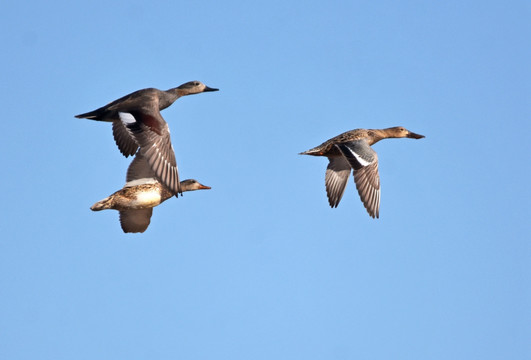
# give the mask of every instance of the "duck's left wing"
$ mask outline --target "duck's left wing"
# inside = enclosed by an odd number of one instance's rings
[[[326,170],[325,181],[326,189],[329,203],[332,208],[337,207],[342,198],[343,195],[346,188],[349,176],[352,170],[350,165],[344,157],[340,156],[331,156],[329,159],[329,163]]]
[[[131,131],[127,128],[127,124],[134,123],[136,120],[131,114],[127,113],[120,113],[120,119],[112,121],[112,127],[113,135],[115,142],[119,149],[122,154],[127,157],[136,153],[139,147]]]
[[[141,209],[120,211],[120,223],[122,228],[125,233],[133,233],[144,232],[148,228],[153,211],[152,207],[147,209]]]
[[[376,153],[368,144],[365,140],[358,140],[334,145],[338,148],[354,170],[354,178],[360,198],[370,216],[374,218],[379,218],[380,192],[380,180],[378,170],[378,158]]]

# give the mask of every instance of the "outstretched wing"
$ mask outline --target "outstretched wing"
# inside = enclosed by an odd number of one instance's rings
[[[181,192],[177,165],[173,148],[171,141],[169,127],[160,114],[159,111],[149,113],[145,112],[125,113],[119,113],[120,118],[134,138],[136,142],[140,147],[139,153],[147,162],[159,180],[172,191],[176,193]],[[131,117],[135,119],[133,123]]]
[[[343,157],[333,156],[335,157],[329,157],[329,163],[326,170],[325,181],[326,189],[329,203],[332,208],[337,207],[342,198],[347,185],[348,179],[351,172],[351,167],[348,161]]]
[[[131,131],[127,128],[127,124],[131,123],[136,121],[132,115],[127,113],[121,113],[125,115],[120,117],[120,120],[113,121],[112,126],[113,136],[118,147],[121,153],[126,157],[133,155],[137,152],[139,146],[138,145]]]
[[[345,158],[354,170],[354,178],[360,198],[370,216],[374,218],[379,218],[380,192],[380,180],[378,170],[378,158],[376,153],[368,144],[365,140],[358,140],[334,145],[341,151]]]

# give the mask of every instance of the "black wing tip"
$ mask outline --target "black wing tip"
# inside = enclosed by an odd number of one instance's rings
[[[366,206],[364,202],[363,204],[367,212],[371,218],[375,219],[379,219],[379,209],[376,209],[372,210],[367,206]]]
[[[331,208],[337,208],[339,204],[339,201],[335,202],[329,200],[329,204]]]
[[[334,196],[333,198],[329,196],[328,199],[329,204],[331,208],[337,208],[341,200],[341,198],[337,199],[338,198]]]
[[[119,149],[123,156],[125,156],[127,158],[130,156],[134,156],[137,152],[137,150],[133,151],[135,152],[127,151],[123,151],[120,149]]]

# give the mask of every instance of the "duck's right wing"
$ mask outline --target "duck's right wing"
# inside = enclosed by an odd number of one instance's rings
[[[132,186],[149,183],[153,183],[158,181],[156,175],[149,165],[147,161],[142,154],[138,153],[133,160],[129,166],[127,171],[126,180],[126,186]]]
[[[365,140],[358,140],[335,145],[341,152],[345,158],[354,170],[354,178],[360,198],[370,216],[374,218],[379,218],[380,192],[380,180],[378,170],[378,158],[376,153],[368,144]]]

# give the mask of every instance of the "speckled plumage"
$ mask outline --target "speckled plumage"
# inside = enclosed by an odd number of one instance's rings
[[[113,209],[121,211],[128,210],[134,210],[152,208],[160,204],[175,195],[159,182],[156,182],[151,184],[145,184],[122,188],[106,198],[98,202],[91,207],[91,210],[98,211],[108,209]],[[153,196],[145,196],[153,194]]]
[[[99,211],[109,209],[119,210],[120,214],[120,222],[124,232],[144,232],[150,224],[153,208],[177,194],[158,181],[154,175],[146,160],[141,154],[138,154],[128,168],[125,186],[108,197],[94,204],[90,209],[94,211]],[[193,179],[188,179],[180,183],[183,192],[207,189],[211,188],[201,184]]]
[[[303,155],[326,156],[329,160],[325,178],[325,183],[330,206],[337,207],[344,193],[351,171],[353,171],[355,183],[361,200],[370,216],[374,218],[379,218],[380,194],[380,180],[378,170],[378,156],[370,146],[383,139],[390,138],[401,138],[405,137],[417,139],[423,138],[423,135],[416,134],[402,127],[393,127],[385,129],[357,129],[345,132],[328,140],[316,147],[301,153]]]

